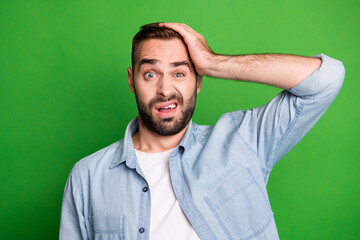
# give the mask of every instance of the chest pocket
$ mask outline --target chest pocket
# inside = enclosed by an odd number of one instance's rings
[[[229,239],[237,239],[239,240],[252,239],[264,231],[271,221],[273,214],[266,196],[261,188],[256,181],[249,169],[244,169],[218,187],[215,191],[208,195],[204,199]]]
[[[102,217],[91,216],[89,219],[93,229],[93,235],[95,240],[126,240],[125,235],[126,237],[126,231],[125,233],[126,225],[126,217],[124,216],[106,216]]]

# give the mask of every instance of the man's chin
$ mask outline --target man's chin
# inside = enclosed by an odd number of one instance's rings
[[[174,121],[175,117],[168,117],[170,118],[166,118],[162,119],[162,122],[165,122],[169,123]]]
[[[151,128],[150,130],[162,136],[170,136],[175,135],[185,128],[183,126],[179,126],[182,124],[178,122],[177,122],[175,117],[170,117],[172,118],[165,118],[160,121],[153,122],[152,126],[147,126]]]
[[[156,127],[155,128],[159,130],[160,128],[162,133],[169,133],[174,131],[174,129],[179,128],[176,125],[175,119],[171,118],[165,118],[167,119],[162,119],[162,121],[156,123]]]

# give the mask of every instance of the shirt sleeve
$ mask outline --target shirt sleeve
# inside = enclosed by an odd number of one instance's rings
[[[81,239],[83,240],[88,239],[86,230],[84,217],[83,210],[83,200],[80,188],[80,182],[78,176],[76,172],[76,164],[70,174],[67,180],[64,192],[61,211],[60,229],[59,240],[70,240],[68,239],[76,240]]]
[[[242,120],[238,124],[238,132],[254,153],[256,154],[265,173],[269,173],[276,163],[296,145],[314,125],[324,113],[333,101],[339,92],[343,82],[345,74],[345,69],[341,61],[329,57],[323,54],[313,56],[323,60],[320,67],[304,80],[290,90],[284,90],[268,103],[257,108],[232,114],[238,114],[243,116]]]

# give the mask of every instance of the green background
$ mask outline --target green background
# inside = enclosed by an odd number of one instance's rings
[[[310,132],[274,169],[270,177],[268,189],[279,233],[281,239],[360,239],[359,148],[359,103],[357,93],[359,86],[360,1],[351,0],[335,1],[326,0],[280,1],[236,1],[232,0],[212,1],[189,0],[177,1],[122,1],[118,0],[78,1],[14,1],[1,0],[0,5],[0,239],[57,239],[63,190],[69,171],[78,160],[122,138],[128,122],[138,114],[134,97],[128,90],[126,68],[130,66],[131,40],[142,24],[160,21],[183,22],[203,34],[214,52],[228,54],[274,53],[291,53],[309,56],[324,53],[343,62],[347,70],[343,87],[336,100],[318,123]],[[256,84],[209,78],[205,77],[193,120],[200,124],[214,124],[221,114],[233,110],[257,107],[273,98],[280,90],[272,87]]]

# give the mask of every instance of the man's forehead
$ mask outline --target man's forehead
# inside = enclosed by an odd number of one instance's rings
[[[156,59],[158,60],[181,61],[185,60],[189,61],[189,57],[187,49],[183,41],[177,38],[171,39],[151,39],[144,41],[141,45],[139,49],[139,58],[140,60],[144,58],[147,59]]]
[[[163,64],[171,67],[175,67],[183,65],[184,66],[188,66],[191,71],[193,67],[193,65],[189,56],[188,51],[183,41],[177,38],[170,39],[150,39],[143,42],[139,48],[139,57],[137,61],[137,69],[141,69],[140,68],[143,64],[159,65]]]

